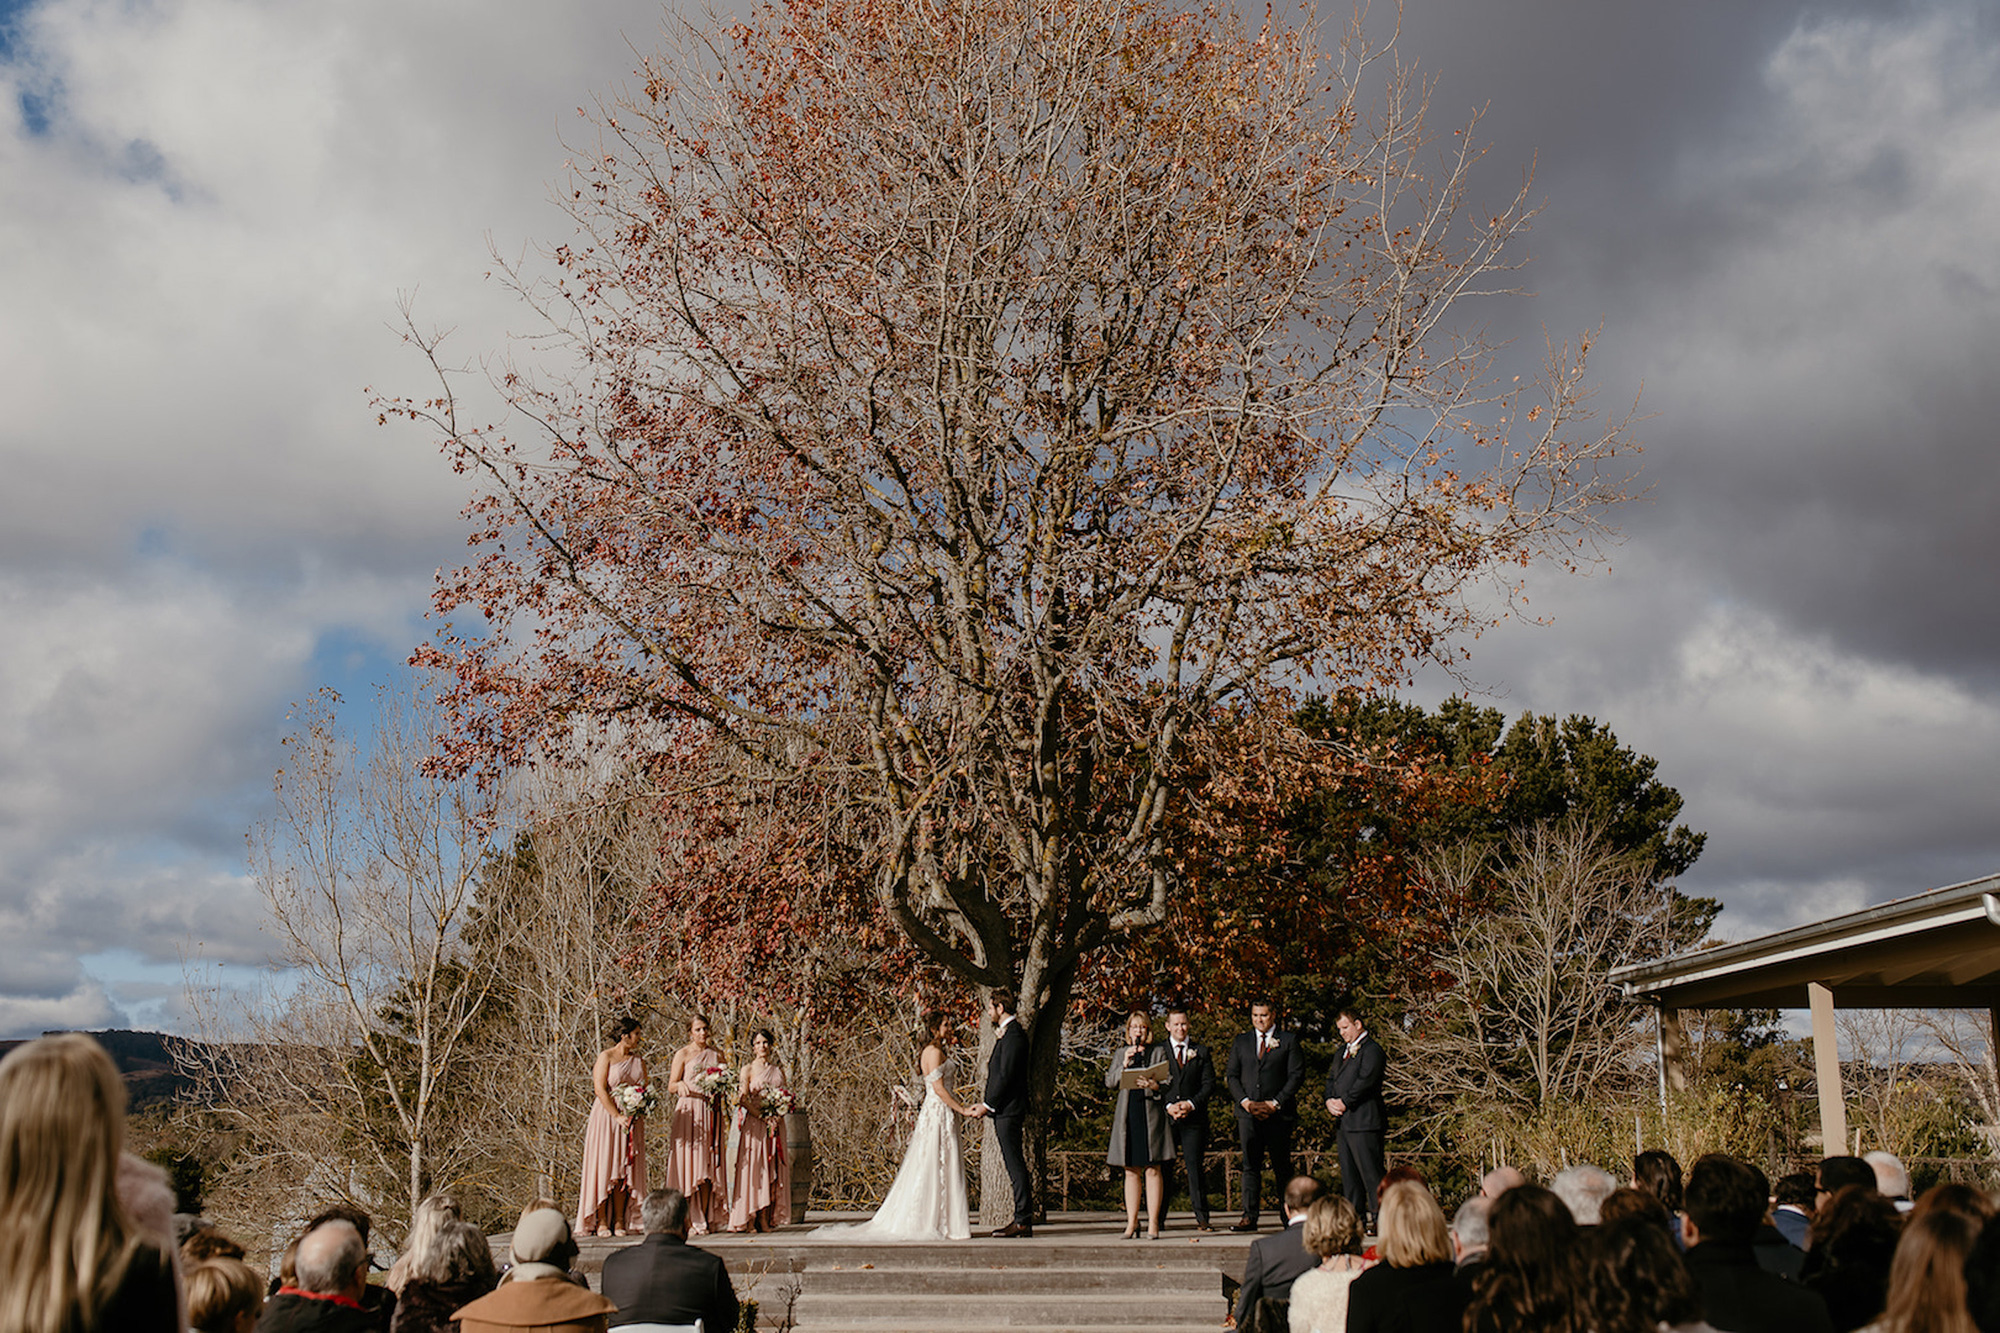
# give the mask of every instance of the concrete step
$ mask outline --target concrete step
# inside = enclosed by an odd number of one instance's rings
[[[1015,1295],[1027,1288],[1043,1294],[1125,1292],[1142,1289],[1163,1296],[1206,1295],[1220,1290],[1220,1272],[1214,1268],[1160,1266],[1148,1268],[1042,1267],[1031,1270],[999,1267],[985,1269],[958,1268],[934,1271],[865,1269],[808,1269],[803,1273],[806,1289],[816,1296],[890,1291],[913,1296],[949,1293],[967,1296]]]
[[[1138,1326],[1155,1329],[1215,1329],[1228,1312],[1219,1288],[1209,1300],[1163,1300],[1140,1289],[1118,1294],[1075,1294],[1058,1297],[1018,1295],[1003,1298],[925,1297],[904,1296],[889,1300],[877,1295],[821,1296],[808,1289],[791,1309],[794,1333],[828,1333],[837,1329],[960,1330],[969,1322],[1007,1330],[1089,1329]],[[767,1326],[760,1313],[760,1328]]]

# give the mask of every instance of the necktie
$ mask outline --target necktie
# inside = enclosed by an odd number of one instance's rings
[[[1175,1059],[1177,1064],[1184,1064],[1186,1060],[1186,1049],[1183,1045],[1176,1044],[1175,1049]]]

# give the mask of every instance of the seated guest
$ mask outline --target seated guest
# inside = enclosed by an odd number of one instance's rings
[[[1890,1201],[1899,1213],[1909,1214],[1913,1207],[1910,1178],[1906,1166],[1893,1154],[1880,1149],[1863,1154],[1862,1159],[1870,1168],[1874,1175],[1877,1191]]]
[[[1465,1308],[1465,1295],[1453,1280],[1452,1251],[1444,1213],[1426,1187],[1406,1180],[1393,1186],[1382,1198],[1378,1247],[1382,1260],[1355,1278],[1349,1288],[1347,1329],[1353,1333],[1458,1333]]]
[[[433,1194],[420,1201],[414,1214],[400,1254],[390,1267],[383,1285],[400,1295],[404,1288],[410,1267],[434,1241],[445,1224],[462,1219],[460,1205],[455,1197],[447,1194]]]
[[[1345,1197],[1326,1194],[1308,1207],[1301,1238],[1307,1252],[1319,1259],[1318,1266],[1300,1275],[1290,1288],[1288,1315],[1290,1333],[1339,1333],[1346,1328],[1348,1286],[1369,1264],[1360,1254],[1363,1236],[1361,1220]]]
[[[192,1228],[181,1242],[180,1251],[183,1264],[190,1265],[217,1258],[244,1259],[247,1255],[242,1245],[207,1224],[201,1224]]]
[[[1568,1207],[1550,1190],[1530,1184],[1511,1189],[1493,1202],[1488,1219],[1489,1245],[1486,1261],[1474,1276],[1463,1326],[1472,1333],[1582,1333],[1573,1275],[1579,1229]]]
[[[1963,1216],[1937,1208],[1907,1225],[1896,1248],[1885,1310],[1881,1318],[1869,1326],[1870,1333],[1971,1333],[1973,1325],[1967,1309],[1966,1264],[1980,1233],[1980,1224]]]
[[[505,1333],[509,1330],[533,1329],[543,1333],[605,1333],[609,1316],[617,1310],[616,1304],[569,1281],[569,1270],[579,1251],[563,1213],[552,1208],[530,1211],[518,1224],[512,1239],[513,1266],[499,1288],[455,1311],[461,1333]]]
[[[1669,1220],[1668,1227],[1677,1248],[1685,1248],[1680,1233],[1680,1212],[1683,1202],[1683,1174],[1677,1160],[1671,1153],[1661,1149],[1643,1150],[1633,1160],[1632,1187],[1650,1192],[1663,1207]]]
[[[193,1262],[186,1271],[185,1282],[190,1324],[193,1333],[253,1333],[264,1305],[264,1283],[257,1273],[239,1258],[222,1256]]]
[[[324,1210],[307,1223],[307,1233],[326,1222],[336,1220],[346,1221],[356,1229],[362,1241],[364,1252],[364,1284],[361,1300],[363,1307],[374,1317],[376,1329],[386,1332],[392,1320],[397,1293],[388,1287],[366,1283],[366,1273],[373,1265],[367,1254],[371,1233],[371,1219],[366,1211],[348,1204],[337,1204]]]
[[[1772,1223],[1790,1245],[1804,1251],[1813,1214],[1817,1204],[1817,1186],[1812,1173],[1799,1172],[1780,1177],[1773,1190]]]
[[[1982,1228],[1962,1270],[1966,1288],[1966,1303],[1968,1314],[1979,1333],[2000,1333],[2000,1219],[1989,1219]]]
[[[1493,1200],[1483,1195],[1475,1195],[1460,1206],[1449,1225],[1454,1261],[1454,1280],[1468,1303],[1473,1293],[1473,1283],[1487,1258],[1490,1243],[1489,1220]]]
[[[457,1310],[493,1290],[499,1281],[490,1246],[484,1234],[472,1225],[449,1217],[431,1227],[420,1248],[407,1252],[402,1274],[403,1286],[388,1333],[458,1333],[453,1318]]]
[[[1826,1304],[1819,1296],[1759,1266],[1753,1246],[1762,1223],[1768,1197],[1762,1173],[1724,1154],[1708,1154],[1697,1160],[1689,1173],[1684,1196],[1686,1261],[1699,1293],[1705,1319],[1717,1329],[1741,1333],[1832,1333]]]
[[[1511,1166],[1501,1165],[1481,1178],[1481,1194],[1490,1199],[1496,1199],[1508,1190],[1529,1182],[1522,1172]]]
[[[1286,1226],[1276,1234],[1259,1238],[1251,1247],[1245,1263],[1245,1272],[1231,1326],[1250,1330],[1259,1299],[1288,1300],[1293,1281],[1317,1264],[1317,1257],[1305,1249],[1302,1232],[1312,1203],[1324,1192],[1319,1182],[1311,1176],[1296,1176],[1287,1183],[1280,1203]]]
[[[1580,1305],[1581,1325],[1594,1333],[1714,1333],[1711,1325],[1701,1320],[1701,1308],[1694,1283],[1668,1232],[1655,1222],[1634,1216],[1614,1220],[1607,1216],[1601,1225],[1584,1233],[1578,1261],[1576,1290]]]
[[[705,1329],[733,1330],[737,1324],[739,1304],[723,1259],[688,1242],[690,1203],[681,1191],[670,1188],[651,1191],[641,1203],[640,1220],[646,1237],[640,1244],[606,1256],[601,1281],[602,1293],[618,1307],[611,1326],[640,1323],[687,1325],[701,1319]]]
[[[1876,1182],[1874,1170],[1861,1157],[1841,1155],[1823,1158],[1816,1173],[1817,1190],[1816,1207],[1823,1205],[1829,1197],[1843,1187],[1854,1185],[1875,1189]]]
[[[1901,1220],[1891,1203],[1876,1190],[1871,1180],[1868,1185],[1844,1185],[1824,1202],[1814,1217],[1800,1279],[1806,1287],[1822,1296],[1831,1315],[1836,1333],[1848,1333],[1869,1323],[1885,1309],[1890,1270],[1900,1235]]]
[[[1614,1177],[1603,1168],[1588,1164],[1578,1164],[1562,1169],[1551,1181],[1549,1187],[1569,1208],[1578,1226],[1590,1226],[1599,1224],[1602,1201],[1618,1187]]]
[[[1982,1226],[2000,1210],[1991,1196],[1971,1186],[1954,1182],[1946,1182],[1933,1186],[1919,1197],[1905,1224],[1933,1211],[1947,1211],[1966,1217],[1977,1227]]]
[[[376,1315],[363,1307],[368,1267],[367,1251],[359,1230],[346,1219],[333,1219],[309,1229],[298,1241],[294,1259],[295,1278],[268,1301],[256,1327],[259,1333],[380,1333],[381,1325]]]
[[[1606,1197],[1600,1208],[1600,1224],[1626,1220],[1640,1220],[1658,1226],[1671,1237],[1677,1237],[1677,1219],[1672,1218],[1656,1196],[1648,1190],[1631,1187],[1622,1187]]]

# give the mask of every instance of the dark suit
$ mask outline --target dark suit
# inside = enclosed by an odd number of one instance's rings
[[[611,1326],[634,1323],[691,1324],[700,1318],[707,1330],[733,1330],[737,1325],[739,1304],[723,1260],[673,1234],[651,1233],[638,1245],[617,1251],[605,1257],[601,1278],[601,1294],[616,1304],[619,1312],[611,1317]]]
[[[1696,1285],[1705,1320],[1723,1333],[1833,1333],[1826,1304],[1819,1295],[1760,1267],[1750,1245],[1703,1240],[1688,1250],[1684,1258]]]
[[[1319,1258],[1306,1250],[1303,1243],[1304,1217],[1300,1217],[1281,1232],[1260,1238],[1253,1243],[1246,1258],[1244,1275],[1235,1312],[1238,1328],[1248,1326],[1250,1312],[1260,1298],[1288,1300],[1294,1280],[1319,1264]]]
[[[1014,1205],[1013,1223],[1024,1227],[1032,1225],[1032,1190],[1023,1147],[1024,1122],[1028,1107],[1028,1041],[1019,1020],[1006,1022],[990,1053],[983,1102],[992,1118],[1000,1152],[1012,1189]]]
[[[1209,1221],[1204,1159],[1208,1138],[1207,1110],[1215,1090],[1215,1076],[1211,1054],[1206,1046],[1190,1041],[1188,1045],[1188,1059],[1183,1063],[1175,1059],[1171,1041],[1166,1045],[1170,1075],[1164,1091],[1164,1101],[1168,1108],[1181,1101],[1192,1102],[1193,1110],[1180,1120],[1168,1119],[1169,1130],[1184,1161],[1193,1211],[1199,1224],[1207,1225]]]
[[[1344,1046],[1336,1053],[1325,1084],[1325,1099],[1340,1099],[1347,1108],[1336,1121],[1336,1139],[1343,1197],[1351,1204],[1360,1218],[1369,1219],[1377,1212],[1377,1193],[1385,1167],[1384,1138],[1386,1119],[1381,1093],[1386,1056],[1373,1036],[1364,1032],[1350,1058]]]
[[[1261,1172],[1268,1153],[1279,1196],[1293,1175],[1292,1140],[1297,1121],[1295,1098],[1306,1071],[1296,1036],[1274,1030],[1270,1035],[1271,1047],[1259,1057],[1256,1032],[1240,1034],[1232,1044],[1225,1080],[1234,1100],[1242,1160],[1243,1218],[1255,1224],[1261,1210]],[[1242,1108],[1244,1100],[1276,1102],[1278,1110],[1261,1121]]]

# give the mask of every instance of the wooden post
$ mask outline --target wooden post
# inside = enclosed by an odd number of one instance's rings
[[[1666,1110],[1666,1100],[1669,1092],[1685,1092],[1689,1085],[1686,1066],[1687,1044],[1685,1031],[1678,1009],[1668,1007],[1663,1004],[1658,1011],[1658,1051],[1660,1071],[1662,1110]]]
[[[1826,987],[1814,981],[1808,985],[1813,1048],[1818,1090],[1822,1156],[1843,1155],[1847,1153],[1847,1130],[1832,992]]]

